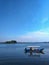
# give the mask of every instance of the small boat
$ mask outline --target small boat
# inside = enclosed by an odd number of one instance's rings
[[[31,52],[38,53],[43,53],[44,48],[40,48],[40,46],[28,46],[24,49],[26,53],[27,52]]]

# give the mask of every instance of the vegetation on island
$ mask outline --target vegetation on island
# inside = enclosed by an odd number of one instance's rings
[[[17,41],[13,40],[9,41],[4,42],[6,43],[10,43],[9,44],[13,43],[17,43]]]

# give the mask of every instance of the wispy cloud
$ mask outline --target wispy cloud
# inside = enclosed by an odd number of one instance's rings
[[[49,32],[48,32],[43,29],[38,31],[33,32],[29,32],[24,35],[20,36],[18,39],[18,41],[22,41],[23,43],[23,41],[28,42],[40,42],[45,41],[49,41]]]
[[[43,18],[45,19],[42,19],[41,23],[42,21],[42,25],[43,24],[47,22],[48,22],[48,18]]]
[[[49,28],[44,28],[46,29],[41,29],[37,31],[32,32],[34,31],[30,32],[28,32],[25,34],[18,37],[13,37],[15,38],[11,37],[13,38],[7,38],[3,40],[3,41],[7,40],[11,40],[12,39],[16,40],[20,42],[40,42],[45,41],[49,41]],[[0,39],[1,42],[2,40],[3,39]]]

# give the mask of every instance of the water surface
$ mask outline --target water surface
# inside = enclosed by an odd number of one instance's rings
[[[33,65],[49,65],[49,43],[19,43],[15,44],[0,44],[0,65],[26,65],[24,64]],[[46,54],[34,54],[30,55],[30,53],[26,53],[24,52],[24,48],[28,46],[36,46],[34,45],[41,46],[39,47],[44,48],[44,53]]]

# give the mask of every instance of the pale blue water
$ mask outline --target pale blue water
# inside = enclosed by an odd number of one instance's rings
[[[49,65],[49,43],[19,43],[15,44],[0,44],[0,65],[26,65],[24,64],[28,65],[26,64],[31,65]],[[34,45],[32,46],[37,45],[42,47],[40,48],[44,48],[44,53],[46,54],[42,54],[34,55],[32,53],[31,57],[29,53],[24,53],[24,48],[28,46],[30,46]]]

